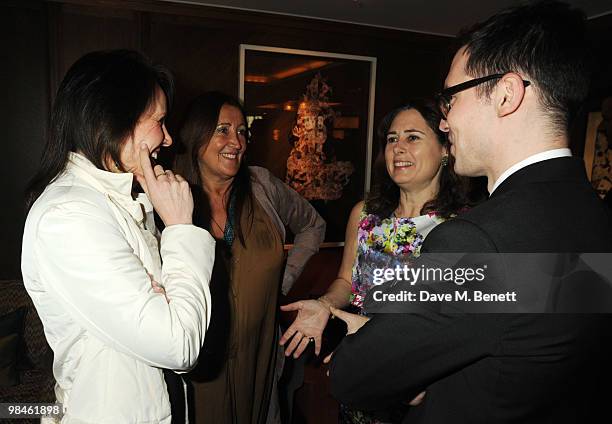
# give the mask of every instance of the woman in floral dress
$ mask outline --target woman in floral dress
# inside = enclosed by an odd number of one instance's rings
[[[298,301],[281,307],[283,311],[297,311],[297,317],[281,338],[280,343],[287,346],[285,353],[298,358],[312,341],[315,345],[315,354],[320,354],[322,334],[330,316],[330,308],[345,308],[352,304],[360,313],[368,290],[374,283],[373,269],[390,268],[418,256],[424,239],[435,226],[453,216],[467,205],[467,183],[453,172],[453,159],[449,152],[450,147],[445,135],[438,128],[441,117],[440,112],[432,101],[412,101],[392,111],[384,117],[378,129],[379,153],[375,166],[373,186],[365,201],[361,201],[353,208],[347,224],[343,257],[337,278],[331,283],[326,293],[318,299]],[[371,423],[394,422],[402,420],[402,405],[396,410],[370,414],[341,407],[340,422],[353,423]]]

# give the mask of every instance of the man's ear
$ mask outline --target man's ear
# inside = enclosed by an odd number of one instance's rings
[[[497,112],[498,117],[503,117],[513,113],[520,107],[525,95],[525,87],[522,78],[516,73],[511,72],[504,75],[504,76],[497,85],[493,95],[493,102]]]

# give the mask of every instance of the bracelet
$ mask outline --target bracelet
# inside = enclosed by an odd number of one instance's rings
[[[316,299],[320,302],[326,307],[327,307],[331,316],[331,320],[332,319],[336,317],[331,313],[332,302],[324,295]]]
[[[324,295],[316,299],[319,301],[329,309],[332,305],[333,306],[331,301]]]
[[[342,277],[336,277],[337,280],[341,280],[346,282],[348,284],[352,286],[352,283],[348,280]]]

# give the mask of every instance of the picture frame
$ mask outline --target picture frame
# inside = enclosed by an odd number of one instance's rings
[[[583,156],[588,179],[591,180],[593,167],[597,134],[597,129],[603,119],[600,111],[588,113],[587,127],[585,141],[584,155]]]
[[[239,97],[244,104],[251,135],[247,152],[249,164],[264,167],[308,200],[327,222],[325,245],[340,245],[344,240],[346,223],[354,205],[364,197],[370,187],[374,125],[374,109],[377,59],[374,57],[246,44],[239,46]]]

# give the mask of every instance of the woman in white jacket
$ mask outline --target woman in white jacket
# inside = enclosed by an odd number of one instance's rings
[[[117,50],[86,54],[70,68],[60,86],[52,111],[49,134],[39,170],[29,185],[29,212],[24,231],[22,261],[24,283],[43,323],[47,339],[54,353],[53,371],[57,382],[55,392],[65,411],[61,423],[171,423],[171,414],[162,368],[184,371],[196,365],[210,316],[210,295],[208,286],[214,258],[214,239],[204,230],[192,225],[193,200],[188,184],[182,177],[151,163],[161,147],[173,143],[164,123],[173,88],[171,77],[161,68],[151,65],[145,57],[133,51]],[[153,220],[153,208],[166,225],[160,238]],[[136,195],[133,187],[137,181],[147,194]]]

